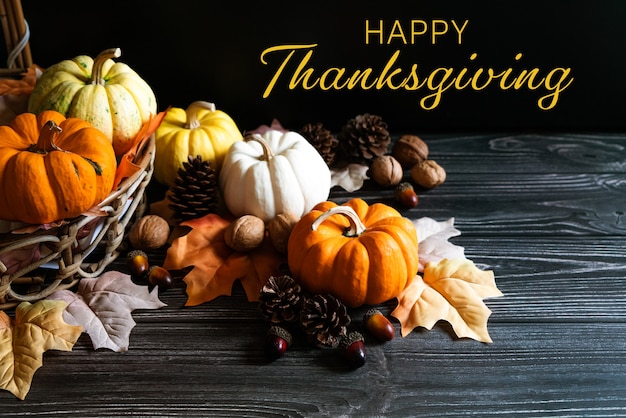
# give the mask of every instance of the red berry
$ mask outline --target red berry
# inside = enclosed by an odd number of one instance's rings
[[[366,355],[364,341],[362,335],[357,331],[351,333],[341,341],[340,348],[343,356],[352,368],[358,368],[364,365],[366,361]]]
[[[267,357],[272,360],[275,360],[283,356],[292,340],[291,334],[285,329],[279,326],[272,326],[267,334],[264,346],[264,351]]]
[[[367,329],[374,337],[381,341],[389,341],[394,338],[395,330],[391,323],[378,309],[372,308],[364,315],[364,322]]]

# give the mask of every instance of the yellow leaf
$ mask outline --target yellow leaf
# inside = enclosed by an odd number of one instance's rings
[[[29,391],[34,373],[43,365],[43,353],[48,350],[56,350],[71,351],[82,331],[82,327],[69,325],[63,321],[62,316],[67,302],[55,300],[42,300],[33,304],[23,301],[16,309],[13,322],[5,312],[0,312],[0,388],[7,390],[20,399],[24,399]]]
[[[493,271],[481,271],[469,260],[463,258],[451,260],[444,259],[437,263],[428,263],[425,268],[423,277],[417,275],[398,298],[398,305],[391,315],[398,319],[402,326],[402,335],[406,336],[415,328],[419,326],[430,329],[440,320],[444,320],[450,323],[459,338],[470,338],[484,342],[492,342],[487,329],[487,321],[491,312],[483,302],[485,298],[503,296],[496,286]]]

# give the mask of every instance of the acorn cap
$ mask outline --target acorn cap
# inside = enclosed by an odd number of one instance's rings
[[[340,348],[342,349],[346,349],[355,342],[360,341],[364,342],[364,338],[362,334],[360,332],[356,331],[352,331],[345,337],[341,340],[340,344]]]
[[[288,344],[286,345],[290,346],[292,342],[292,337],[291,333],[284,328],[279,326],[272,326],[268,331],[268,336],[276,336],[283,339]]]
[[[382,314],[382,313],[379,309],[375,308],[371,308],[365,313],[363,319],[365,323],[370,317],[371,317],[377,314],[383,315]]]

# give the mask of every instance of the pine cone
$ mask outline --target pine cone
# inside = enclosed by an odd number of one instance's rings
[[[338,139],[328,130],[323,127],[322,123],[308,123],[302,127],[300,132],[314,147],[322,157],[329,167],[335,162],[337,147],[339,143]]]
[[[300,311],[303,299],[300,285],[296,283],[294,279],[286,274],[279,276],[271,276],[265,285],[261,290],[259,298],[259,308],[264,318],[272,324],[286,324],[293,323],[299,320]]]
[[[174,211],[173,217],[175,220],[182,221],[199,218],[209,213],[215,213],[218,203],[218,192],[217,177],[209,161],[203,161],[201,155],[196,157],[189,156],[187,161],[183,163],[183,167],[178,170],[177,177],[174,185],[170,187],[170,194],[168,198],[170,201],[169,207]]]
[[[342,128],[339,137],[342,152],[348,162],[359,163],[368,163],[375,158],[387,153],[391,141],[391,137],[387,129],[387,125],[380,116],[373,115],[366,113],[349,120]]]
[[[306,334],[309,341],[313,344],[321,348],[335,348],[347,332],[347,325],[352,321],[344,304],[332,295],[322,295],[316,294],[304,302],[300,316],[300,322]]]

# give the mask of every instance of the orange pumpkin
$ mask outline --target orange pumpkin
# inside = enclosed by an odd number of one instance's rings
[[[315,293],[331,293],[348,306],[355,307],[365,304],[378,304],[398,296],[418,271],[418,247],[417,234],[413,223],[391,207],[381,203],[376,203],[370,206],[363,199],[353,199],[341,206],[329,201],[320,203],[301,218],[292,231],[288,243],[288,264],[294,278],[306,289]]]
[[[84,120],[73,118],[66,119],[63,115],[55,111],[44,111],[37,116],[31,113],[20,114],[7,126],[0,126],[0,219],[37,224],[47,223],[61,219],[75,217],[101,202],[111,191],[117,165],[115,154],[110,140],[100,131]]]

